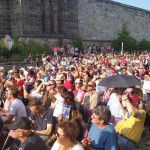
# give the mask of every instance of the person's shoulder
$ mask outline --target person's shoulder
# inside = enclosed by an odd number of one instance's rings
[[[34,133],[32,133],[29,137],[26,143],[25,148],[27,150],[28,149],[32,149],[30,148],[34,149],[39,150],[42,148],[42,150],[46,150],[46,148],[47,150],[46,145],[42,138],[38,135]]]
[[[81,144],[77,143],[72,149],[73,150],[84,150],[83,146]]]

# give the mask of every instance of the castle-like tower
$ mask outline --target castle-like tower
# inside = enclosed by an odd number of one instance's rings
[[[6,34],[13,35],[17,35],[23,38],[38,38],[41,40],[45,38],[52,39],[56,39],[61,38],[68,39],[79,36],[86,41],[112,41],[116,37],[118,32],[121,30],[123,23],[127,23],[127,24],[132,36],[139,40],[144,38],[150,41],[150,12],[142,9],[122,4],[109,0],[0,0],[0,38],[4,37]]]
[[[13,35],[17,35],[21,37],[39,37],[37,38],[46,37],[57,37],[70,38],[73,36],[77,36],[78,34],[78,5],[77,0],[1,0],[0,3],[0,36],[2,37],[6,35],[7,34]]]

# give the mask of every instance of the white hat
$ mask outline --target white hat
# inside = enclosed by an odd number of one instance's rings
[[[81,78],[77,78],[75,81],[75,83],[83,83],[83,80]]]
[[[14,73],[14,71],[13,70],[9,70],[8,73]]]
[[[63,74],[59,74],[57,75],[55,80],[57,81],[61,80],[65,80],[65,78]]]

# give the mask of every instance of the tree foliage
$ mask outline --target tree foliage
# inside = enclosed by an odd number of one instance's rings
[[[124,46],[124,48],[123,46],[124,51],[133,51],[138,49],[138,42],[131,36],[129,31],[128,30],[127,24],[123,24],[122,29],[120,33],[118,33],[118,37],[114,40],[112,44],[114,49],[119,51],[121,50],[122,42]]]
[[[81,51],[83,52],[84,50],[83,42],[81,38],[77,37],[79,38],[76,38],[72,39],[72,43],[74,47],[76,47]]]
[[[142,39],[139,43],[138,47],[140,51],[141,50],[150,50],[150,41],[149,43],[146,39]]]

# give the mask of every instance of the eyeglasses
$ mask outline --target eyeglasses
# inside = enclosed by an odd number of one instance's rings
[[[89,84],[86,86],[92,87],[94,86]]]
[[[57,137],[64,136],[66,135],[63,135],[59,134],[56,130],[56,133]]]

